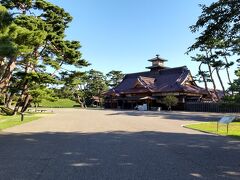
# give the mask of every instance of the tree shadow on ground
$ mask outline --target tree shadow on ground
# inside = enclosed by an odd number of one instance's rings
[[[136,116],[156,117],[173,120],[186,120],[208,121],[215,121],[220,119],[223,115],[221,114],[213,114],[197,112],[191,113],[191,112],[173,111],[162,111],[158,112],[154,111],[116,111],[114,112],[113,110],[113,113],[106,114],[108,115],[115,116],[119,115]]]
[[[60,180],[73,179],[99,180],[104,179],[112,179],[117,180],[134,179],[138,180],[145,179],[207,179],[240,179],[240,142],[228,138],[203,134],[196,135],[179,133],[151,132],[113,132],[91,133],[51,133],[47,132],[43,133],[15,134],[4,134],[0,135],[0,177],[5,180],[12,179],[22,179],[26,180],[39,179],[56,179]]]

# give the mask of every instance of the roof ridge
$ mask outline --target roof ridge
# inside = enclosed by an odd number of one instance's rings
[[[140,76],[138,77],[144,78],[155,79],[157,78],[152,77]]]
[[[163,71],[175,69],[185,68],[188,69],[186,65],[182,66],[171,68],[159,70],[161,71],[159,72]]]
[[[142,73],[149,73],[151,71],[143,71],[141,72],[131,73],[127,73],[124,75],[132,75]]]

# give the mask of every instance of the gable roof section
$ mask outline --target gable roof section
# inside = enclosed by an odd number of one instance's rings
[[[138,80],[142,83],[143,86],[149,89],[150,89],[154,88],[156,79],[155,78],[147,77],[139,76]]]
[[[155,86],[155,92],[167,92],[176,91],[180,91],[182,90],[181,87],[182,82],[185,80],[189,73],[189,70],[184,66],[182,67],[166,69],[161,71],[159,71],[159,74],[156,79]]]

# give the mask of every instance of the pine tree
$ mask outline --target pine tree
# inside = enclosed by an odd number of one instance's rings
[[[59,70],[61,70],[64,65],[73,66],[77,68],[88,65],[87,61],[81,58],[81,54],[79,50],[81,44],[77,41],[70,41],[65,39],[65,31],[72,20],[72,17],[64,9],[57,6],[44,0],[0,0],[1,5],[5,7],[5,14],[7,13],[11,23],[8,23],[6,32],[1,26],[0,41],[0,53],[1,61],[7,61],[7,65],[4,66],[5,71],[0,80],[0,87],[1,91],[5,91],[9,87],[10,81],[16,67],[18,67],[17,72],[21,74],[22,79],[20,89],[19,99],[14,111],[17,112],[20,106],[23,105],[21,112],[27,109],[26,108],[30,99],[30,84],[39,82],[43,85],[47,86],[50,82],[53,83],[52,78],[57,76]],[[51,73],[46,71],[48,66],[56,70]],[[1,47],[10,47],[11,52]]]
[[[112,88],[116,87],[123,79],[124,75],[122,72],[123,71],[117,71],[113,70],[108,73],[106,75],[108,79],[107,82],[108,86]]]
[[[87,72],[86,77],[86,93],[88,98],[90,99],[94,96],[98,97],[98,99],[101,105],[101,100],[104,94],[108,89],[107,82],[106,83],[106,78],[102,72],[91,69],[91,70]]]
[[[226,89],[222,80],[222,75],[223,69],[226,73],[228,82],[230,85],[232,82],[229,71],[231,66],[235,63],[229,60],[229,58],[233,59],[233,55],[238,56],[240,55],[240,50],[239,46],[240,36],[239,37],[240,31],[240,13],[239,15],[240,1],[238,0],[233,0],[227,1],[223,0],[219,0],[213,3],[209,6],[204,5],[200,5],[202,9],[202,13],[199,17],[196,23],[192,26],[190,28],[193,33],[200,32],[200,34],[193,45],[189,49],[189,51],[200,50],[201,52],[204,45],[204,50],[206,53],[206,57],[210,58],[209,71],[210,76],[214,73],[216,73],[224,94],[226,95]]]

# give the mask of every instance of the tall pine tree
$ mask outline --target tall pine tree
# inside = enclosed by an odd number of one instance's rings
[[[46,86],[54,82],[51,78],[56,77],[58,71],[65,65],[76,67],[76,68],[89,65],[81,56],[79,49],[81,47],[79,41],[70,41],[65,39],[65,31],[72,20],[72,17],[64,9],[57,6],[44,0],[0,0],[1,5],[7,9],[6,13],[7,13],[11,22],[8,24],[6,36],[1,32],[0,36],[3,46],[8,46],[13,47],[14,53],[7,53],[4,50],[0,51],[0,55],[7,63],[11,65],[11,68],[5,68],[7,74],[1,76],[0,87],[1,91],[8,91],[9,83],[15,68],[17,66],[17,73],[21,74],[22,80],[20,86],[19,84],[20,92],[18,102],[15,108],[15,112],[17,112],[20,106],[23,106],[21,111],[25,111],[30,98],[30,84],[39,83]],[[53,72],[47,72],[48,66],[56,70]],[[14,66],[10,64],[14,62]]]

